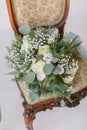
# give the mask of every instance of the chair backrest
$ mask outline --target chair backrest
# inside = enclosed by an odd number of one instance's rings
[[[56,27],[60,28],[60,32],[61,31],[61,27],[63,27],[67,17],[69,8],[69,0],[6,0],[7,2],[8,10],[11,23],[13,28],[15,32],[15,33],[19,33],[18,30],[18,29],[21,25],[28,24],[32,27],[36,27],[41,25],[44,26],[52,25],[53,26],[58,26]]]

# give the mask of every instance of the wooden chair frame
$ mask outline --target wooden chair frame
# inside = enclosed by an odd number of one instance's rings
[[[18,28],[18,23],[17,22],[14,8],[13,1],[14,0],[6,0],[9,14],[10,21],[14,31],[16,34],[20,34],[18,30],[19,26]],[[68,15],[69,9],[70,0],[66,0],[65,11],[64,15],[62,19],[58,24],[54,25],[55,26],[59,29],[60,38],[62,38],[64,33],[64,26]]]
[[[58,98],[60,97],[56,98],[50,99],[37,103],[33,105],[28,104],[22,91],[21,90],[19,85],[17,81],[17,84],[21,92],[22,96],[24,100],[23,104],[24,108],[24,121],[26,126],[28,130],[33,130],[33,121],[35,118],[36,113],[41,111],[45,111],[47,109],[52,109],[54,107],[60,107],[61,105],[60,106],[60,101],[63,99],[65,101],[65,105],[69,107],[74,107],[76,106],[81,102],[79,101],[87,95],[87,87],[86,87],[83,89],[71,95],[71,98],[73,102],[72,103],[68,102],[65,98]],[[9,14],[10,19],[12,27],[13,27],[14,32],[18,35],[20,34],[18,30],[18,25],[15,14],[13,6],[13,0],[6,0]],[[70,0],[66,0],[66,4],[65,13],[63,19],[57,24],[53,26],[56,26],[59,30],[60,38],[62,38],[64,33],[64,27],[67,17],[69,9]]]

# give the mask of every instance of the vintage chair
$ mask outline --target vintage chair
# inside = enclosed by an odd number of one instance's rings
[[[18,35],[20,34],[18,30],[19,27],[24,24],[28,24],[32,27],[36,27],[39,25],[45,26],[50,24],[50,25],[58,27],[60,38],[62,38],[64,33],[64,27],[68,13],[69,9],[69,5],[70,1],[68,0],[6,0],[10,19],[13,29],[16,35]],[[17,83],[22,95],[24,99],[23,105],[24,107],[24,119],[26,126],[28,129],[29,130],[33,130],[33,121],[35,118],[36,113],[47,109],[51,109],[54,107],[59,107],[60,105],[61,98],[52,98],[39,100],[38,102],[30,102],[29,97],[28,98],[29,93],[24,83]],[[72,103],[69,102],[65,99],[64,98],[66,106],[70,107],[74,107],[79,104],[80,100],[86,96],[87,94],[87,76],[86,77],[84,75],[86,75],[87,75],[87,74],[87,72],[85,72],[85,65],[81,72],[80,77],[77,77],[80,79],[78,83],[77,84],[81,85],[81,86],[76,93],[72,94],[71,97],[73,101]],[[83,81],[84,78],[84,83]],[[82,62],[81,64],[83,64]]]

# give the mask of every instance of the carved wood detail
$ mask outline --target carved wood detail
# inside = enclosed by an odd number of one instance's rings
[[[27,129],[29,130],[33,130],[33,120],[35,119],[35,115],[34,111],[30,110],[29,108],[25,108],[24,111],[23,115],[24,117],[24,121]]]
[[[86,96],[87,96],[87,87],[83,88],[85,89],[80,90],[80,91],[75,93],[71,95],[72,102],[69,102],[67,99],[58,97],[59,98],[51,99],[32,105],[29,104],[25,101],[23,102],[24,112],[23,116],[24,114],[24,121],[26,126],[28,130],[33,130],[33,121],[35,118],[36,113],[42,111],[46,111],[48,109],[52,110],[54,107],[61,107],[60,101],[63,100],[65,101],[65,106],[69,107],[72,108],[70,107],[75,107],[79,105],[81,100]]]

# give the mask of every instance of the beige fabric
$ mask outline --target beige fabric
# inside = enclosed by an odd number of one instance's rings
[[[49,25],[47,24],[53,25],[59,23],[62,19],[64,15],[65,7],[65,1],[67,0],[13,0],[15,6],[15,10],[18,24],[20,26],[24,24],[28,24],[33,27],[33,26],[44,25]]]
[[[40,96],[37,100],[33,101],[31,101],[29,97],[30,91],[27,87],[28,86],[24,83],[26,82],[20,82],[18,83],[20,88],[22,91],[27,102],[27,103],[32,104],[34,104],[48,99],[55,98],[56,97],[54,92],[54,94],[50,96],[50,94],[42,96]]]
[[[78,90],[82,89],[82,88],[87,86],[87,60],[82,60],[79,62],[80,66],[80,67],[76,76],[75,75],[75,79],[73,83],[73,86]]]

